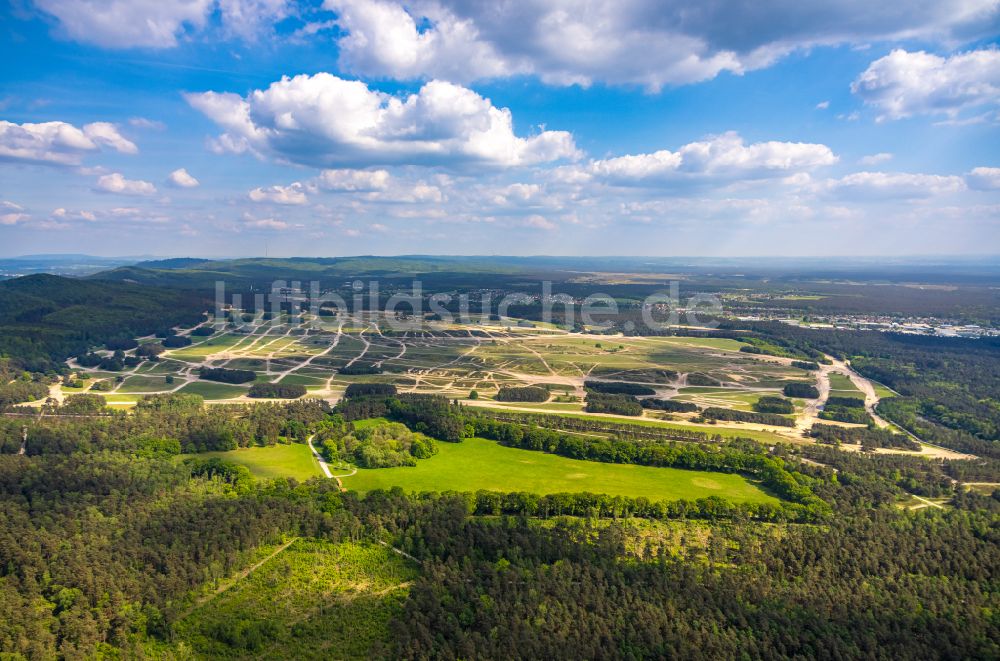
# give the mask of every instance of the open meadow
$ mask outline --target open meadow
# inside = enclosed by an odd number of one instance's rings
[[[697,499],[712,496],[722,496],[735,502],[778,502],[742,476],[732,474],[585,461],[532,451],[506,447],[487,439],[471,438],[459,443],[439,443],[438,454],[411,467],[360,469],[353,475],[341,478],[346,489],[363,492],[397,486],[412,492],[445,491],[473,492],[479,490],[534,493],[540,495],[569,492],[585,492],[646,498],[653,500]]]
[[[214,457],[246,467],[256,477],[263,479],[282,477],[290,477],[302,481],[322,475],[319,465],[306,445],[293,443],[261,447],[253,447],[228,451],[213,451],[201,453],[197,455],[181,455],[181,457],[195,456],[209,458]]]

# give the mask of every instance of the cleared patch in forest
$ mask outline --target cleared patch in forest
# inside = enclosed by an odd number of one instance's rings
[[[397,486],[411,492],[452,491],[471,492],[482,490],[544,494],[571,492],[586,492],[647,498],[654,500],[696,499],[716,495],[735,502],[778,502],[741,475],[577,460],[545,453],[506,447],[487,439],[471,438],[459,443],[438,443],[439,453],[410,467],[375,469],[359,469],[356,474],[341,479],[348,490],[366,491]]]
[[[299,539],[240,579],[226,590],[208,600],[174,625],[172,643],[150,649],[154,656],[162,656],[212,658],[274,659],[309,658],[364,659],[387,657],[390,619],[401,612],[410,582],[418,575],[412,563],[384,547],[370,544],[342,543]],[[263,548],[258,555],[266,556],[275,549]]]
[[[247,467],[254,476],[260,478],[291,477],[301,481],[323,475],[308,446],[297,443],[260,447],[255,447],[226,451],[204,452],[194,456],[201,458],[214,457]]]

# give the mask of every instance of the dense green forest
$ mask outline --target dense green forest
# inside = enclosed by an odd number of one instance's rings
[[[202,313],[211,308],[211,298],[205,294],[147,287],[126,283],[82,280],[48,275],[35,275],[0,282],[0,356],[7,356],[17,361],[23,368],[38,372],[60,369],[65,358],[82,354],[95,345],[104,345],[108,340],[119,339],[131,340],[138,336],[151,334],[164,327],[193,325],[203,320]]]
[[[472,432],[541,451],[582,454],[601,461],[638,461],[649,452],[671,465],[728,466],[733,469],[787,472],[802,498],[815,502],[815,523],[761,524],[758,513],[730,506],[724,501],[668,506],[661,516],[651,516],[646,502],[575,495],[541,500],[522,494],[413,495],[376,491],[363,498],[339,491],[333,481],[255,481],[245,470],[215,459],[179,458],[180,450],[202,446],[209,422],[224,418],[219,438],[241,430],[240,443],[281,443],[319,432],[343,446],[366,441],[339,413],[306,402],[226,408],[206,418],[195,397],[158,397],[132,414],[4,420],[0,467],[0,650],[32,658],[71,657],[118,653],[133,659],[170,644],[175,623],[186,615],[203,583],[224,577],[244,566],[255,548],[293,536],[340,541],[386,541],[419,560],[417,577],[392,620],[380,655],[390,658],[796,657],[829,654],[883,658],[990,658],[999,654],[997,633],[1000,498],[957,492],[940,465],[917,458],[859,455],[817,446],[807,452],[813,464],[800,463],[797,447],[780,448],[775,456],[748,440],[711,452],[700,444],[612,443],[523,424],[496,422],[436,399],[423,411],[418,399],[382,401],[389,415],[447,437],[455,418]],[[235,657],[263,648],[279,633],[262,626],[208,633]],[[662,519],[691,532],[688,541],[627,535],[635,516]],[[894,504],[910,492],[953,497],[953,507],[906,512]],[[392,426],[372,447],[404,449],[410,429]],[[706,537],[690,526],[692,519],[713,522]],[[28,452],[16,454],[23,426],[28,428]]]

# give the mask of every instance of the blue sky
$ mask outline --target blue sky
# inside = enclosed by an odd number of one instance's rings
[[[383,254],[845,255],[998,253],[1000,238],[1000,5],[996,0],[945,0],[903,3],[837,2],[680,3],[660,0],[560,0],[507,3],[371,0],[18,0],[3,8],[0,89],[0,256],[48,252],[214,256]]]

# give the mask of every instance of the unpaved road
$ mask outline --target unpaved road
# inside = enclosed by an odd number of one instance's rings
[[[227,591],[285,550],[292,544],[300,538],[294,537],[289,540],[280,546],[272,553],[250,567],[241,571],[232,578],[232,580],[224,582],[220,587],[211,593],[199,599],[186,611],[178,617],[178,620],[185,618],[195,610],[210,602],[223,593]]]
[[[327,478],[334,478],[327,463],[323,459],[321,455],[316,450],[312,443],[315,436],[315,433],[307,438],[307,443],[314,457],[319,464],[321,469]]]

